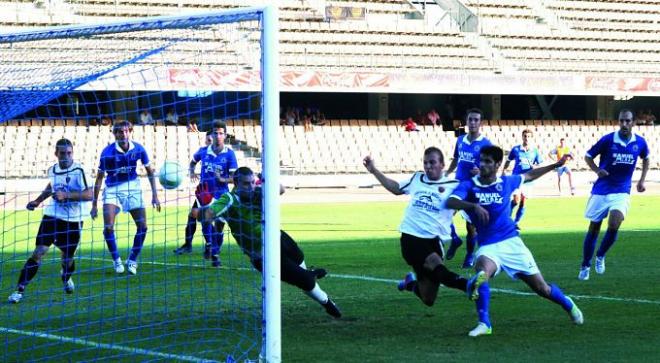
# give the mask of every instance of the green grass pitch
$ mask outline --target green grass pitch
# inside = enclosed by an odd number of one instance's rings
[[[395,282],[409,270],[400,255],[397,229],[406,202],[283,205],[282,225],[305,250],[307,265],[325,267],[331,274],[319,283],[345,313],[341,320],[330,319],[318,305],[295,288],[282,285],[283,360],[289,362],[315,362],[570,361],[655,361],[660,359],[660,290],[657,286],[660,273],[658,238],[660,234],[660,197],[635,195],[616,244],[608,255],[606,275],[592,273],[590,282],[577,281],[583,236],[588,222],[582,217],[586,198],[532,199],[522,223],[522,238],[534,255],[547,281],[556,283],[579,304],[585,315],[585,326],[575,327],[560,307],[531,294],[525,285],[502,274],[492,281],[491,317],[494,329],[492,337],[468,338],[467,333],[477,323],[473,304],[457,291],[441,287],[435,306],[426,307],[411,294],[397,291]],[[137,277],[114,276],[102,236],[102,222],[87,223],[77,259],[76,294],[66,296],[60,290],[58,254],[51,250],[23,302],[17,305],[0,304],[0,327],[21,332],[2,331],[2,361],[126,361],[129,354],[135,361],[172,361],[197,358],[225,361],[227,354],[240,358],[241,351],[259,352],[259,323],[259,275],[249,270],[249,265],[231,239],[222,249],[223,269],[212,269],[201,259],[201,226],[197,231],[194,254],[176,258],[171,252],[181,241],[187,208],[168,208],[160,214],[149,212],[150,234],[145,244]],[[3,237],[0,266],[0,299],[5,300],[14,287],[20,268],[32,249],[40,213],[3,211],[2,220]],[[118,237],[124,260],[132,228],[125,215],[118,221]],[[79,341],[30,336],[24,332],[40,332],[104,344],[91,346]],[[458,268],[465,251],[462,247],[449,265],[452,270],[469,273]],[[465,235],[459,219],[459,234]]]

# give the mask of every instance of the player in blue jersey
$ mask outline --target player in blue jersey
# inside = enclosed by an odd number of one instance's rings
[[[605,135],[586,152],[585,161],[592,171],[596,173],[598,178],[592,188],[591,195],[586,208],[585,217],[591,221],[583,245],[583,258],[581,268],[578,276],[579,280],[588,280],[589,276],[591,263],[603,219],[608,218],[608,225],[607,230],[596,253],[595,272],[602,275],[605,271],[605,256],[616,240],[619,228],[625,217],[629,208],[632,177],[638,158],[642,158],[642,169],[640,178],[636,185],[637,192],[645,192],[644,184],[649,165],[649,148],[644,138],[633,133],[632,129],[635,123],[633,112],[627,109],[622,109],[619,114],[620,131]],[[595,164],[594,159],[600,155],[599,165]]]
[[[234,151],[224,143],[227,129],[226,124],[222,122],[214,122],[212,129],[211,137],[213,141],[212,145],[200,148],[194,155],[190,163],[189,172],[193,181],[197,179],[194,170],[197,163],[201,162],[200,182],[196,191],[196,203],[192,208],[200,208],[207,207],[214,199],[218,199],[225,193],[229,191],[228,183],[232,181],[232,174],[237,168],[237,160]],[[214,225],[210,222],[202,222],[202,230],[206,241],[205,250],[205,258],[212,258],[212,265],[217,268],[221,264],[219,256],[220,248],[223,242],[224,234],[224,222],[218,219]]]
[[[185,231],[185,241],[183,245],[175,249],[173,252],[178,255],[184,254],[192,252],[192,242],[197,226],[197,219],[199,215],[199,203],[196,197],[189,213]],[[205,139],[205,148],[213,144],[213,131],[207,131]],[[193,172],[189,174],[191,181],[198,182],[199,180],[198,176],[194,173],[194,169]],[[196,192],[200,190],[197,188]]]
[[[489,316],[490,292],[489,279],[503,270],[513,279],[520,279],[539,295],[562,306],[569,314],[575,324],[583,324],[583,316],[577,305],[554,284],[548,285],[541,274],[531,253],[520,238],[511,216],[511,196],[524,182],[534,180],[564,164],[567,156],[552,165],[536,168],[524,174],[498,177],[497,172],[503,160],[503,150],[496,146],[486,146],[480,152],[480,171],[479,175],[461,183],[447,201],[447,207],[467,211],[473,221],[479,234],[479,248],[476,253],[475,275],[468,283],[468,296],[476,301],[479,323],[468,335],[473,337],[492,334],[492,328]]]
[[[113,266],[116,273],[124,273],[124,268],[118,252],[114,230],[115,216],[122,210],[130,213],[136,225],[136,232],[131,251],[126,264],[129,273],[133,275],[137,274],[137,259],[141,251],[147,232],[147,225],[146,214],[142,194],[141,184],[136,171],[138,160],[142,163],[147,173],[152,192],[152,205],[160,212],[160,204],[157,193],[154,171],[150,165],[150,161],[146,151],[142,145],[131,141],[133,128],[131,122],[123,121],[113,125],[113,132],[116,142],[107,146],[102,150],[94,191],[94,195],[91,213],[92,218],[96,218],[98,212],[97,207],[98,197],[104,178],[105,180],[105,189],[103,195],[103,201],[104,237],[113,261]]]
[[[458,184],[457,180],[443,177],[444,157],[440,149],[433,147],[429,147],[424,152],[423,160],[424,172],[416,172],[408,179],[398,182],[387,177],[378,169],[370,156],[364,157],[363,166],[390,192],[396,195],[409,194],[411,197],[403,219],[399,228],[401,233],[400,242],[402,257],[414,269],[415,273],[408,273],[403,281],[399,283],[398,287],[400,291],[406,290],[411,291],[427,306],[432,306],[437,297],[438,289],[440,284],[463,291],[467,289],[467,280],[448,269],[444,264],[444,253],[443,242],[450,240],[450,224],[455,211],[445,208],[445,201]]]
[[[531,145],[531,140],[533,137],[533,132],[527,129],[522,132],[522,144],[514,146],[510,152],[503,168],[502,175],[505,175],[511,161],[514,161],[513,175],[518,175],[523,174],[533,169],[535,165],[540,165],[543,161],[540,152],[536,147]],[[518,193],[514,193],[512,201],[512,211],[517,204],[518,208],[515,217],[514,222],[517,226],[525,211],[525,200],[530,197],[531,183],[526,183],[520,188]]]
[[[483,147],[493,144],[480,133],[480,129],[483,112],[475,107],[466,111],[466,122],[468,129],[468,133],[458,137],[455,147],[452,161],[446,172],[447,176],[456,169],[456,178],[460,181],[468,180],[479,173],[479,163],[480,151]],[[477,236],[477,232],[467,213],[461,212],[461,216],[466,220],[466,228],[467,232],[466,241],[466,255],[463,264],[463,268],[468,268],[473,266],[474,260],[474,253]],[[447,259],[449,260],[453,258],[458,248],[463,242],[459,239],[454,238],[447,252]]]
[[[83,166],[73,161],[73,145],[69,139],[61,139],[56,142],[55,152],[58,162],[48,169],[48,175],[49,183],[40,195],[34,200],[29,202],[26,208],[32,211],[51,196],[52,200],[45,208],[36,239],[36,247],[21,270],[16,289],[7,299],[12,303],[17,303],[22,300],[26,287],[36,274],[41,264],[43,258],[53,243],[61,252],[61,277],[64,287],[64,291],[69,294],[73,293],[75,286],[71,278],[75,268],[74,255],[79,243],[83,222],[89,215],[90,206],[89,202],[92,198],[92,188],[88,185],[86,176]]]

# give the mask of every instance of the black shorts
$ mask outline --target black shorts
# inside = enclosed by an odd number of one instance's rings
[[[427,257],[434,252],[438,254],[440,257],[444,258],[444,252],[439,238],[437,237],[430,239],[422,238],[404,233],[402,233],[400,238],[401,252],[404,259],[415,271],[415,273],[419,275],[423,270],[423,266]]]
[[[72,256],[76,249],[79,243],[83,222],[69,222],[49,216],[43,216],[36,239],[36,246],[46,246],[48,247],[54,244],[69,256]]]

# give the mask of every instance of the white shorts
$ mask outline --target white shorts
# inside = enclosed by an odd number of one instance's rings
[[[561,177],[561,175],[565,173],[570,174],[571,172],[570,168],[569,167],[564,165],[564,166],[559,167],[555,169],[559,177]]]
[[[584,217],[594,222],[599,222],[606,218],[610,211],[615,210],[620,211],[623,215],[625,217],[630,206],[630,195],[627,193],[613,193],[615,194],[599,195],[591,195],[588,201]]]
[[[516,236],[499,242],[480,247],[476,252],[476,260],[481,256],[485,256],[494,262],[497,266],[496,275],[503,269],[512,279],[517,279],[516,275],[521,273],[528,276],[540,273],[533,256],[520,238]]]
[[[136,179],[113,186],[105,188],[103,195],[103,204],[111,204],[120,207],[124,213],[132,210],[145,208],[144,205],[140,180]]]

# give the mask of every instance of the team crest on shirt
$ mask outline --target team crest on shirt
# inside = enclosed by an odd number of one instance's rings
[[[635,152],[637,152],[639,149],[638,145],[633,145],[632,150]]]
[[[477,145],[474,147],[474,151],[477,152],[479,152],[481,148],[479,147],[481,146]]]
[[[502,185],[499,182],[495,187],[498,192],[501,192],[503,189]]]

